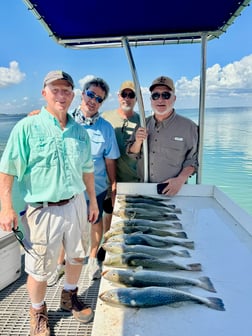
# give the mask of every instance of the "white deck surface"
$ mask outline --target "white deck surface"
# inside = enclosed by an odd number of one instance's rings
[[[193,277],[208,276],[212,281],[217,293],[211,293],[203,289],[192,287],[188,290],[194,294],[206,297],[214,296],[219,297],[223,300],[226,311],[213,310],[203,305],[192,303],[183,303],[176,307],[168,306],[140,309],[110,306],[98,298],[92,336],[185,336],[252,336],[252,240],[252,217],[235,205],[228,197],[215,187],[200,185],[185,185],[179,194],[171,199],[171,203],[182,209],[182,214],[178,216],[189,239],[195,241],[195,250],[189,250],[192,258],[174,258],[174,260],[187,263],[200,262],[202,266],[202,272],[175,271],[171,274]],[[155,195],[155,184],[118,184],[118,194],[140,194]],[[100,288],[100,293],[108,289],[117,287],[114,283],[102,278]],[[119,219],[114,217],[113,222]]]

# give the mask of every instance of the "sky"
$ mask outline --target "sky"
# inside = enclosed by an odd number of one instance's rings
[[[15,114],[26,113],[39,108],[44,104],[41,92],[44,77],[51,70],[61,69],[72,75],[75,83],[75,97],[71,107],[76,107],[80,102],[82,84],[86,76],[93,75],[103,78],[109,84],[110,94],[106,101],[102,104],[100,112],[118,107],[117,93],[122,82],[126,80],[131,80],[132,76],[125,50],[121,48],[116,48],[81,50],[76,50],[60,46],[50,37],[45,29],[28,9],[22,0],[1,1],[0,20],[0,113]],[[227,31],[218,38],[208,42],[206,63],[207,67],[207,84],[206,107],[221,107],[252,106],[252,4],[244,9]],[[196,44],[132,47],[131,49],[143,97],[145,111],[150,111],[150,96],[148,88],[153,80],[162,75],[172,77],[176,86],[176,93],[177,99],[175,107],[179,109],[199,107],[199,86],[201,59],[201,44]]]

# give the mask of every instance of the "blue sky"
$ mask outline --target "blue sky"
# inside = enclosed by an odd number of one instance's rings
[[[81,84],[86,75],[94,75],[104,78],[110,86],[110,96],[101,107],[101,111],[117,108],[117,91],[122,81],[132,78],[126,54],[123,48],[116,48],[85,50],[75,50],[61,47],[49,37],[47,32],[25,5],[22,0],[1,1],[0,22],[0,34],[1,38],[0,57],[0,113],[27,113],[36,108],[40,108],[44,103],[41,94],[43,79],[47,72],[57,69],[62,69],[72,75],[76,86],[76,94],[73,107],[79,104],[80,100]],[[228,30],[217,39],[210,41],[207,46],[207,88],[206,107],[247,106],[252,106],[252,6],[246,7]],[[201,49],[200,44],[176,45],[141,47],[131,49],[142,91],[145,109],[150,110],[148,89],[153,79],[161,75],[171,76],[176,84],[177,108],[190,108],[198,106],[200,63],[200,57]]]

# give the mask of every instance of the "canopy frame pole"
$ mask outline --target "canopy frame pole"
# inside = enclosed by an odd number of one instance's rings
[[[198,171],[196,175],[196,184],[201,184],[202,182],[202,178],[203,156],[203,145],[204,135],[205,113],[205,105],[206,83],[206,55],[207,37],[208,33],[204,33],[202,34],[201,45],[201,64],[200,85],[199,106],[199,117],[198,121],[199,129],[198,155],[198,160],[199,164]]]
[[[140,125],[145,128],[146,128],[146,124],[144,107],[143,100],[138,77],[135,65],[131,51],[129,42],[127,37],[122,37],[122,41],[127,57],[130,66],[134,84],[135,86],[137,100],[139,108],[140,120]],[[147,138],[143,143],[143,147],[144,169],[144,182],[148,182],[149,181],[148,168],[148,149]]]

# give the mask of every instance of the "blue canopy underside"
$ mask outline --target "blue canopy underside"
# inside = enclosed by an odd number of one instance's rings
[[[188,43],[199,42],[203,32],[208,32],[208,39],[219,37],[229,26],[246,6],[249,4],[250,0],[212,0],[208,2],[200,0],[188,0],[172,1],[162,0],[150,3],[145,0],[129,0],[121,4],[116,0],[103,1],[99,0],[88,1],[80,0],[23,0],[28,7],[46,28],[50,35],[60,44],[71,47],[100,46],[104,47],[112,45],[120,46],[121,37],[127,37],[131,43],[143,44],[147,44],[177,43],[181,42]]]

